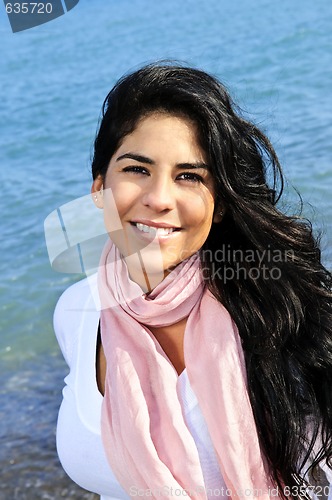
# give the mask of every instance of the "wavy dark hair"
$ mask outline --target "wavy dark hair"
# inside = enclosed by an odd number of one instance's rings
[[[92,167],[93,178],[105,175],[111,158],[125,135],[133,131],[139,119],[153,112],[160,111],[190,119],[197,125],[200,143],[206,153],[216,188],[216,205],[222,206],[225,213],[221,223],[213,224],[206,242],[200,252],[206,282],[215,297],[226,306],[238,327],[244,349],[250,398],[261,446],[267,460],[272,480],[283,491],[284,485],[297,486],[307,467],[312,472],[322,460],[331,466],[332,448],[332,346],[331,274],[321,264],[319,246],[309,222],[297,216],[286,215],[277,206],[283,190],[283,176],[277,156],[267,137],[251,122],[245,119],[223,85],[215,78],[202,71],[181,65],[162,62],[146,66],[122,78],[106,97],[99,129],[96,137]],[[217,269],[215,256],[219,253],[223,258]]]

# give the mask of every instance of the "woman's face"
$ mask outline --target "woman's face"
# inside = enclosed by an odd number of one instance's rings
[[[156,284],[178,264],[195,253],[201,248],[208,236],[214,216],[214,183],[206,162],[206,156],[199,144],[195,125],[187,119],[161,113],[155,113],[141,119],[132,133],[124,137],[119,147],[111,158],[105,178],[98,177],[93,184],[92,191],[101,198],[106,228],[111,238],[127,261],[131,275],[135,280],[135,271],[129,267],[135,260],[135,256],[140,255],[146,270],[156,278]],[[121,221],[122,230],[115,230],[114,220]],[[115,202],[117,214],[113,214]]]

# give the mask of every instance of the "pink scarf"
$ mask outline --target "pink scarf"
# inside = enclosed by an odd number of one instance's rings
[[[127,267],[114,244],[108,242],[103,252],[98,279],[102,310],[101,315],[102,341],[107,362],[105,393],[102,410],[102,435],[104,447],[112,470],[128,494],[138,489],[147,491],[145,496],[160,497],[165,486],[169,491],[184,490],[193,498],[206,499],[207,495],[196,445],[184,421],[177,391],[177,373],[148,327],[169,325],[188,317],[184,341],[184,351],[187,374],[209,430],[223,477],[232,498],[267,498],[271,485],[266,474],[246,385],[245,363],[240,339],[236,327],[227,311],[204,286],[200,269],[199,257],[195,255],[175,268],[149,295],[144,295],[139,286],[129,278]]]

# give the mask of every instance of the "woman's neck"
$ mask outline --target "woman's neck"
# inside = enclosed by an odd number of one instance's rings
[[[144,262],[139,254],[135,254],[124,258],[127,266],[130,279],[140,286],[143,292],[147,294],[151,292],[156,286],[162,282],[165,277],[169,274],[169,271],[165,270],[162,267],[161,270],[155,269],[157,267],[151,262]]]
[[[188,317],[187,317],[174,324],[162,327],[154,327],[148,326],[148,327],[170,361],[178,374],[179,376],[185,368],[184,349],[184,345],[183,347],[185,329]]]

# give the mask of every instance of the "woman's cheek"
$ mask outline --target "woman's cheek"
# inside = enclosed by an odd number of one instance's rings
[[[114,192],[115,191],[110,188],[105,189],[103,194],[104,200],[104,221],[106,229],[108,232],[121,230],[123,226],[122,225],[121,216],[123,208],[121,205],[120,198],[118,200]]]
[[[117,211],[120,216],[124,216],[130,209],[138,199],[140,192],[139,187],[129,182],[123,182],[112,185],[112,183],[107,189],[107,193],[105,193],[105,199],[108,209],[112,211]]]
[[[213,213],[214,204],[211,204],[210,200],[206,197],[197,197],[188,202],[188,207],[186,211],[186,219],[194,226],[199,226],[205,223],[208,223]]]

